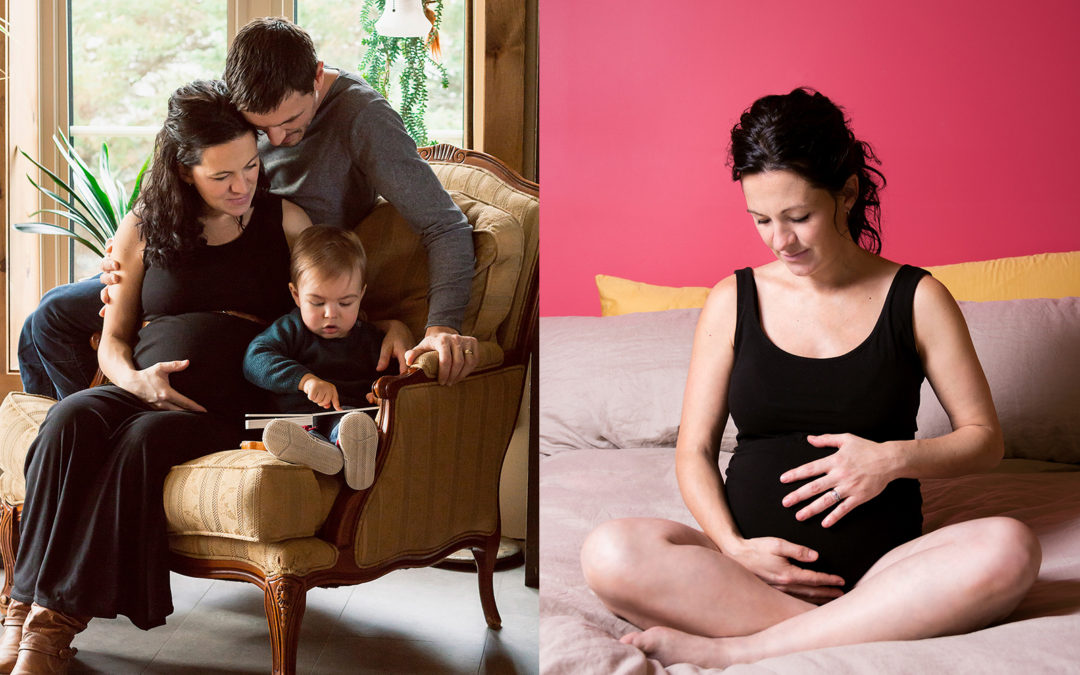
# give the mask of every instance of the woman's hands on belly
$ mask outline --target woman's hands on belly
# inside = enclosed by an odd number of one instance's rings
[[[867,502],[880,494],[893,478],[898,463],[891,443],[877,443],[849,434],[826,434],[806,437],[808,443],[818,448],[837,448],[836,452],[783,473],[780,478],[782,484],[814,478],[783,498],[783,506],[790,507],[818,497],[795,513],[796,520],[803,521],[829,510],[820,525],[830,527],[859,505]]]
[[[844,580],[839,576],[811,570],[793,564],[792,560],[808,563],[815,561],[818,556],[817,552],[807,547],[795,544],[777,537],[761,537],[742,540],[742,545],[727,548],[723,552],[774,588],[816,604],[821,604],[843,594]]]
[[[135,395],[155,409],[168,410],[206,412],[204,407],[174,389],[169,382],[169,375],[186,369],[190,363],[188,359],[173,361],[159,362],[143,369],[134,371],[133,378],[120,386]]]

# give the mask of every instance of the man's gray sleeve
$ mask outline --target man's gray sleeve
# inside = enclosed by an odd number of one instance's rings
[[[469,301],[470,287],[475,265],[471,226],[440,183],[428,164],[417,153],[415,143],[406,132],[399,115],[382,99],[368,106],[356,119],[352,130],[353,154],[379,194],[393,204],[414,230],[418,232],[427,251],[430,284],[428,296],[429,310],[427,325],[449,326],[460,331],[465,309]]]

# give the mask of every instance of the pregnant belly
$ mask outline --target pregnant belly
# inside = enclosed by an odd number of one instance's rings
[[[213,412],[233,414],[260,409],[264,402],[264,392],[246,381],[242,371],[243,358],[249,343],[261,330],[261,326],[251,321],[218,312],[196,312],[155,318],[142,328],[133,355],[136,366],[141,369],[159,362],[187,359],[191,362],[185,370],[169,375],[170,385],[179,392]]]
[[[798,563],[804,567],[842,576],[848,589],[883,555],[895,547],[920,535],[922,522],[920,485],[914,479],[893,480],[877,498],[858,506],[829,528],[821,527],[824,513],[802,522],[795,520],[796,511],[811,501],[789,507],[782,506],[783,497],[813,479],[784,484],[779,481],[780,475],[789,470],[835,452],[835,448],[816,448],[808,443],[804,434],[740,442],[730,462],[725,482],[726,496],[737,526],[745,538],[771,536],[809,547],[818,552],[819,558],[813,563]]]

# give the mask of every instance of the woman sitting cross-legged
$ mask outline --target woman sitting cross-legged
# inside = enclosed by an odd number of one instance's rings
[[[167,120],[157,137],[153,163],[137,204],[116,233],[113,255],[122,264],[119,283],[113,286],[98,355],[102,370],[113,383],[69,396],[50,409],[26,458],[26,491],[12,595],[0,644],[0,673],[65,673],[70,662],[70,641],[94,617],[125,615],[142,630],[161,625],[172,609],[162,488],[171,466],[217,450],[239,447],[242,413],[261,405],[262,393],[243,378],[241,366],[247,343],[270,322],[289,310],[289,244],[311,222],[301,209],[270,194],[262,186],[255,131],[231,103],[223,83],[198,81],[179,88],[170,98]]]
[[[919,478],[956,476],[990,468],[1003,456],[1002,435],[989,390],[959,308],[944,286],[922,270],[881,258],[877,227],[879,172],[871,166],[876,156],[850,130],[841,109],[820,93],[801,89],[756,101],[732,131],[731,163],[756,229],[777,260],[758,268],[739,270],[712,289],[697,325],[674,462],[682,496],[701,529],[660,519],[625,519],[602,524],[586,541],[581,556],[587,582],[609,608],[642,629],[621,639],[666,664],[682,662],[717,668],[807,649],[884,640],[907,640],[970,631],[1008,615],[1027,592],[1039,572],[1041,554],[1038,541],[1024,523],[1008,518],[982,518],[923,533]],[[914,439],[923,377],[928,378],[950,418],[954,431],[938,438]],[[719,446],[729,411],[740,432],[724,481],[718,468]]]

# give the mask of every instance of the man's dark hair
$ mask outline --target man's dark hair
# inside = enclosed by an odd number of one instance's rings
[[[283,18],[267,17],[253,20],[240,29],[228,51],[224,76],[234,104],[243,112],[263,114],[273,111],[293,92],[307,94],[313,92],[318,63],[312,39],[303,29]]]

